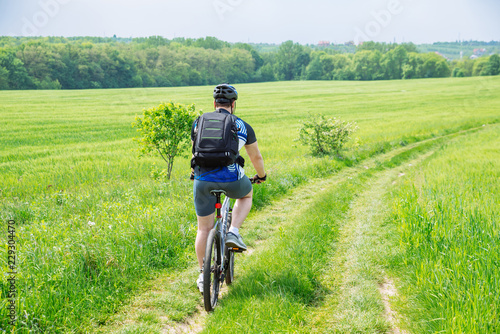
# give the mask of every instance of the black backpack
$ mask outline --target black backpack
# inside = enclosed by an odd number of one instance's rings
[[[239,144],[238,133],[239,129],[236,123],[238,118],[231,114],[218,111],[203,114],[197,120],[197,124],[194,133],[193,149],[192,147],[193,158],[191,163],[192,167],[196,166],[205,167],[217,167],[228,166],[235,163],[238,163],[243,166],[243,158],[240,157],[238,148]]]

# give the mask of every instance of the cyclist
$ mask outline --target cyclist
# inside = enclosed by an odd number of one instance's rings
[[[197,283],[199,290],[203,293],[203,276],[201,272],[208,234],[213,227],[216,198],[209,192],[213,190],[225,190],[228,197],[236,199],[232,212],[232,223],[227,235],[226,243],[227,247],[234,247],[243,250],[247,249],[239,233],[239,229],[248,215],[252,205],[252,196],[253,190],[250,179],[245,175],[243,167],[236,163],[226,167],[204,168],[195,165],[193,172],[194,176],[194,205],[197,216],[198,226],[195,248],[200,270],[200,274]],[[265,182],[267,176],[264,167],[264,162],[258,146],[254,130],[249,124],[238,118],[236,122],[238,126],[239,149],[244,147],[257,173],[253,178],[255,183]],[[215,109],[220,112],[234,114],[238,95],[236,90],[232,85],[222,84],[215,87],[213,95]],[[194,123],[191,135],[193,142],[195,137],[196,122]]]

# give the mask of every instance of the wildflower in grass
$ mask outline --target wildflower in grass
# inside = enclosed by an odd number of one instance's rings
[[[89,221],[88,222],[89,227],[90,226],[94,226],[95,224],[95,222]]]

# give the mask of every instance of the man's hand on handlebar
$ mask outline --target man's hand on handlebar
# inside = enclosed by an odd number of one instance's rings
[[[257,173],[255,176],[250,178],[251,183],[258,184],[260,184],[266,181],[267,177],[267,175],[266,173],[264,177],[259,177]]]

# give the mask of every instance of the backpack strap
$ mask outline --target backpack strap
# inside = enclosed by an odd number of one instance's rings
[[[236,159],[236,163],[242,167],[243,168],[245,164],[245,160],[242,156],[238,154],[238,157]]]

